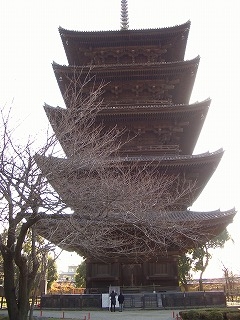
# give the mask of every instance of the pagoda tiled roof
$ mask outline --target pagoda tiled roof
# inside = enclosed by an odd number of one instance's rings
[[[221,149],[214,152],[208,152],[197,155],[155,156],[147,156],[127,157],[111,158],[106,163],[110,167],[115,167],[118,162],[122,166],[128,166],[136,162],[139,167],[147,168],[146,167],[150,168],[152,167],[160,174],[179,177],[183,175],[184,179],[190,179],[195,185],[194,190],[189,190],[191,193],[191,203],[188,203],[185,208],[192,204],[200,194],[217,167],[223,154],[223,150]],[[52,180],[55,181],[53,186],[59,194],[65,194],[65,189],[67,184],[71,185],[71,179],[69,180],[68,176],[78,176],[86,170],[89,170],[89,166],[92,161],[87,158],[85,159],[81,157],[69,158],[45,157],[37,156],[36,159],[38,165],[46,176],[54,175],[56,177]],[[60,181],[65,178],[64,189],[62,189]]]
[[[100,114],[105,116],[109,115],[110,116],[114,115],[114,117],[118,117],[122,115],[130,115],[134,114],[135,115],[139,114],[140,115],[145,114],[146,118],[151,117],[151,115],[167,118],[176,117],[176,114],[184,116],[184,114],[190,114],[199,112],[203,113],[205,117],[211,103],[211,99],[207,99],[200,102],[196,102],[189,104],[164,104],[158,103],[160,104],[154,103],[156,104],[141,103],[129,105],[109,104],[105,106],[103,102],[103,107],[101,111],[100,110]]]
[[[105,31],[75,31],[69,30],[59,27],[59,31],[69,64],[79,65],[84,64],[85,65],[87,60],[85,54],[95,52],[95,58],[96,56],[96,50],[100,49],[102,55],[107,54],[113,49],[122,50],[119,48],[130,48],[134,49],[152,46],[158,51],[160,48],[167,51],[164,52],[164,59],[170,60],[183,60],[185,53],[188,35],[190,27],[190,21],[183,24],[171,27],[151,29],[145,29]],[[107,47],[109,50],[105,51]]]
[[[208,151],[204,153],[193,155],[184,155],[162,156],[149,156],[127,157],[109,158],[107,163],[110,165],[115,163],[126,162],[133,162],[138,161],[136,162],[140,164],[142,160],[143,161],[150,161],[151,163],[158,162],[160,166],[176,166],[180,167],[198,165],[216,161],[220,159],[225,151],[221,148],[213,152]],[[80,158],[76,157],[73,159],[69,158],[47,157],[36,156],[39,166],[43,168],[43,163],[47,164],[46,168],[52,166],[50,167],[61,169],[61,173],[67,168],[74,171],[81,170],[81,167],[79,164],[82,163]],[[83,165],[82,169],[84,169]]]
[[[107,91],[109,86],[114,86],[116,82],[130,82],[135,85],[139,81],[143,81],[150,80],[155,82],[155,85],[161,85],[163,81],[174,83],[173,88],[171,90],[172,100],[173,104],[179,103],[180,104],[185,104],[189,103],[190,98],[196,75],[200,58],[199,56],[191,60],[175,62],[155,63],[121,65],[100,65],[92,67],[76,66],[64,66],[54,63],[53,62],[53,67],[57,81],[63,96],[65,95],[66,87],[68,88],[70,84],[70,78],[76,76],[80,76],[83,82],[87,76],[96,76],[96,81],[106,84],[105,90]]]
[[[211,102],[210,98],[205,100],[188,105],[163,105],[159,104],[117,105],[103,105],[96,118],[97,122],[100,123],[105,120],[114,122],[120,121],[129,125],[134,122],[139,120],[142,121],[154,121],[158,120],[158,127],[163,123],[170,122],[169,126],[179,126],[184,129],[169,132],[176,136],[181,154],[192,154],[197,140],[205,120]],[[59,129],[61,132],[57,119],[67,112],[67,110],[62,108],[55,108],[45,104],[44,108],[53,129],[58,136]],[[61,138],[60,143],[62,144]]]
[[[204,222],[208,222],[208,226],[209,225],[211,220],[213,224],[216,224],[216,220],[224,218],[224,220],[230,220],[231,221],[233,217],[236,213],[235,208],[225,211],[221,211],[220,209],[211,211],[204,212],[200,211],[193,211],[189,210],[183,211],[176,211],[168,212],[167,218],[170,220],[175,221],[181,220],[184,221],[193,221]]]
[[[211,103],[211,99],[209,98],[200,102],[196,102],[189,104],[163,104],[159,103],[159,104],[138,103],[130,105],[120,104],[109,104],[105,106],[103,102],[102,110],[99,111],[99,116],[112,116],[116,117],[124,115],[129,115],[133,114],[137,116],[137,114],[143,114],[147,117],[154,113],[154,116],[158,115],[161,117],[172,117],[172,116],[176,117],[176,113],[180,115],[187,114],[191,114],[196,112],[200,112],[206,114],[208,110]],[[65,112],[66,109],[59,107],[56,108],[45,103],[44,108],[47,115],[50,119],[53,114],[60,112]]]
[[[97,116],[97,123],[101,123],[106,119],[114,123],[118,120],[131,126],[131,123],[138,120],[143,121],[158,121],[159,127],[161,122],[165,123],[166,121],[170,122],[169,126],[178,125],[184,130],[168,131],[172,134],[176,136],[178,146],[180,150],[180,154],[192,154],[197,140],[205,120],[211,100],[208,99],[201,102],[197,102],[190,105],[172,105],[168,106],[154,105],[130,106],[104,106]],[[46,105],[44,107],[46,114],[53,129],[59,138],[63,149],[65,149],[64,143],[62,140],[63,136],[59,133],[59,129],[61,132],[61,121],[59,125],[58,118],[67,112],[67,110],[59,107],[57,108]],[[161,143],[157,144],[161,146]]]
[[[159,234],[159,239],[164,240],[154,244],[154,255],[166,255],[182,252],[204,243],[212,239],[224,230],[228,224],[232,222],[236,212],[234,208],[226,211],[217,210],[208,212],[184,211],[149,213],[148,216],[149,221],[155,221],[153,230]],[[94,220],[78,212],[70,215],[50,216],[46,223],[43,219],[37,226],[39,234],[49,239],[53,243],[60,246],[66,250],[73,250],[85,257],[92,256],[92,252],[88,250],[87,242],[90,246],[92,233],[96,225],[102,230],[98,234],[99,237],[105,234],[109,235],[109,226],[111,223],[111,231],[116,235],[120,235],[120,237],[126,237],[127,242],[131,241],[131,233],[134,237],[136,231],[139,232],[142,219],[132,225],[130,215],[128,222],[124,221],[117,213],[106,217],[94,217]],[[151,248],[151,236],[143,235],[139,233],[139,240],[141,244],[142,252],[142,256],[147,254],[143,251]],[[105,244],[103,251],[106,250],[106,256],[111,255],[111,245],[108,249]],[[128,254],[131,259],[131,248],[129,253],[124,250],[123,255]],[[137,245],[138,238],[135,237],[133,242]],[[62,242],[63,235],[66,235],[64,242]],[[147,223],[143,229],[147,231]],[[120,251],[117,256],[122,256]],[[135,259],[135,253],[132,253]],[[138,253],[140,258],[141,252]],[[114,231],[114,225],[116,226]],[[96,252],[100,249],[99,247]]]
[[[111,64],[91,65],[87,66],[69,65],[63,65],[56,63],[54,60],[52,64],[54,72],[82,72],[86,71],[88,72],[95,73],[103,71],[108,72],[113,72],[132,73],[132,71],[136,69],[136,70],[140,69],[142,71],[141,74],[145,74],[145,72],[149,72],[149,70],[159,70],[163,71],[167,74],[174,72],[174,73],[181,70],[186,70],[198,67],[200,59],[200,55],[192,59],[181,61],[164,62],[144,63],[137,63],[123,64],[119,63],[117,64]]]
[[[118,30],[86,31],[72,30],[66,29],[60,26],[59,27],[59,32],[61,37],[77,37],[87,39],[89,39],[89,37],[95,37],[99,38],[100,35],[102,42],[102,38],[113,37],[115,38],[116,36],[129,38],[129,35],[133,36],[142,36],[142,34],[146,34],[148,35],[152,33],[153,34],[170,35],[184,32],[189,30],[191,23],[189,19],[188,21],[182,24],[176,25],[175,26],[158,28],[138,29]]]
[[[195,155],[189,155],[157,156],[147,156],[131,157],[127,157],[120,160],[127,162],[138,161],[139,164],[142,161],[159,162],[160,166],[176,166],[181,167],[189,166],[198,165],[211,162],[216,160],[216,159],[220,160],[224,152],[222,148],[221,148],[216,151],[212,152],[207,152]]]

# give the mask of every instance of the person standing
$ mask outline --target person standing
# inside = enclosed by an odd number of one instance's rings
[[[110,295],[111,308],[110,309],[112,313],[114,311],[115,313],[116,299],[117,293],[114,291],[112,291]]]
[[[124,296],[121,291],[118,297],[119,307],[119,312],[122,312],[123,310]]]

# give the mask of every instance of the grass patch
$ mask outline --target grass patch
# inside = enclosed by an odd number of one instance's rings
[[[185,320],[240,320],[240,313],[238,308],[208,308],[206,309],[195,309],[180,311],[179,313],[182,319]]]

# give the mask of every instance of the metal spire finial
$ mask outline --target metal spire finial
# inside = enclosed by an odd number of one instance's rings
[[[127,0],[121,0],[121,30],[128,30],[129,25],[128,20],[128,5]]]

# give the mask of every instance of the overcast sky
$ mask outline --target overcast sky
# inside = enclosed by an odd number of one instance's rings
[[[133,29],[169,27],[191,20],[191,26],[185,58],[190,60],[200,54],[201,59],[195,84],[190,102],[200,101],[210,97],[213,101],[195,150],[195,154],[208,151],[214,151],[222,147],[226,152],[214,175],[194,205],[191,209],[208,211],[218,209],[225,210],[234,207],[239,208],[239,182],[240,178],[239,159],[239,78],[240,71],[239,54],[239,41],[240,25],[238,1],[208,0],[129,0],[129,28]],[[18,0],[0,0],[0,12],[1,48],[0,52],[1,88],[0,101],[1,105],[13,105],[19,118],[26,119],[21,133],[37,132],[48,124],[42,107],[45,102],[53,106],[64,106],[51,65],[52,61],[62,64],[68,64],[58,31],[59,26],[67,29],[84,31],[95,30],[118,30],[120,26],[120,0],[52,0],[30,1]],[[234,223],[228,228],[236,244],[229,243],[225,249],[215,252],[210,266],[205,274],[207,276],[222,276],[222,263],[227,267],[240,274],[239,259],[240,240],[239,235],[239,213]],[[75,260],[76,255],[72,254],[67,259],[63,257],[59,268],[66,270],[69,264],[79,264],[79,260]]]

